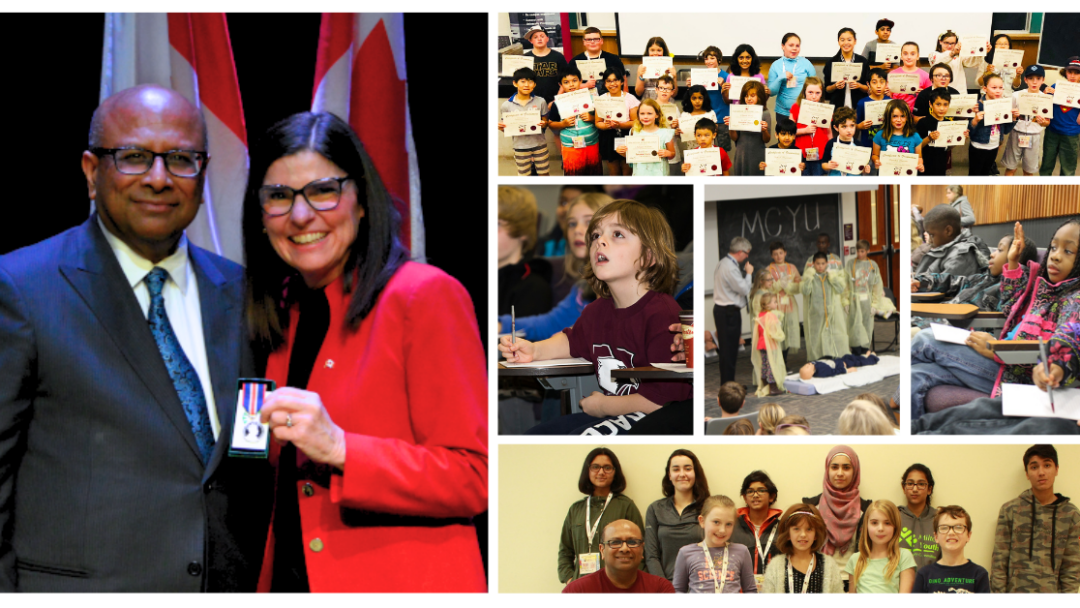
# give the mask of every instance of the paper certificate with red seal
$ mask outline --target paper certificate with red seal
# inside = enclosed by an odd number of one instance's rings
[[[974,117],[977,110],[978,94],[953,94],[951,98],[949,109],[944,116],[959,117],[970,119]]]
[[[665,118],[669,127],[671,126],[672,121],[678,119],[681,113],[681,107],[675,104],[667,103],[661,105],[661,113]]]
[[[555,100],[561,119],[565,119],[571,116],[593,112],[595,103],[588,89],[579,89],[575,91],[561,94],[555,96]]]
[[[645,67],[645,73],[643,77],[647,79],[656,79],[660,77],[673,67],[673,61],[671,57],[655,56],[642,56],[642,63]]]
[[[982,35],[975,35],[971,36],[962,36],[959,41],[961,47],[960,56],[964,57],[985,56],[988,51],[988,40],[986,36]]]
[[[895,64],[900,62],[902,44],[878,43],[877,45],[874,58],[879,63],[891,63]]]
[[[720,87],[720,80],[718,74],[718,70],[713,68],[691,68],[691,85],[702,85],[707,90],[718,90]]]
[[[892,100],[886,99],[878,101],[869,101],[864,104],[864,120],[871,120],[873,125],[884,125],[884,115],[887,105]]]
[[[828,129],[830,125],[835,107],[831,104],[815,102],[804,99],[800,104],[799,115],[798,122],[805,125],[812,125],[820,129]]]
[[[770,148],[766,150],[765,160],[766,164],[765,173],[766,176],[795,176],[802,175],[798,165],[802,162],[802,153],[800,149],[796,148],[789,148],[785,149],[775,148]]]
[[[914,153],[904,153],[892,151],[882,151],[879,158],[881,165],[879,172],[879,176],[915,177],[918,173],[918,154]]]
[[[505,125],[504,130],[505,137],[513,137],[527,135],[542,135],[540,110],[537,108],[527,110],[511,112],[507,112],[503,114],[502,121]]]
[[[868,147],[855,146],[843,144],[835,142],[832,148],[832,161],[838,164],[836,170],[846,173],[856,175],[863,175],[866,167],[870,166],[872,149]]]
[[[995,48],[993,62],[992,66],[996,67],[999,73],[1003,70],[1007,70],[1016,71],[1022,66],[1023,62],[1024,50],[996,49]]]
[[[728,101],[739,101],[740,99],[742,89],[746,82],[757,80],[755,78],[751,77],[731,76],[729,80],[730,86],[728,93]]]
[[[229,456],[252,458],[266,458],[268,454],[270,430],[268,425],[260,421],[261,410],[265,402],[267,392],[275,390],[276,384],[271,380],[263,379],[241,378],[238,382],[238,396],[232,434],[228,452]]]
[[[1054,104],[1076,108],[1080,108],[1080,83],[1067,82],[1060,78],[1055,84],[1055,90],[1053,100]]]
[[[695,115],[683,112],[679,117],[679,125],[678,129],[682,141],[687,142],[694,142],[696,126],[697,122],[704,118],[708,118],[717,123],[715,112],[710,111],[703,114]]]
[[[983,122],[987,126],[1014,122],[1012,111],[1012,99],[1007,97],[993,100],[984,100],[983,105],[984,117]]]
[[[667,160],[659,157],[660,144],[658,135],[639,134],[626,137],[625,144],[627,148],[626,155],[626,161],[629,163],[651,163],[665,161]]]
[[[595,102],[596,119],[624,123],[630,121],[629,111],[623,98],[599,98]]]
[[[863,64],[855,62],[832,62],[831,67],[831,74],[834,83],[845,81],[859,81],[861,75]]]
[[[920,79],[918,73],[907,74],[905,73],[888,73],[888,86],[890,91],[894,94],[900,94],[915,95],[919,89]]]
[[[688,176],[714,176],[723,174],[722,159],[719,152],[720,148],[714,147],[685,150],[683,153],[684,162],[691,164],[690,170],[685,174]]]
[[[1034,93],[1026,91],[1019,94],[1017,106],[1020,114],[1030,120],[1039,117],[1049,119],[1053,117],[1053,96],[1041,93]]]
[[[730,107],[730,113],[729,130],[736,131],[745,131],[754,132],[760,134],[762,129],[762,121],[764,106],[759,105],[735,104]]]
[[[581,74],[581,80],[585,82],[592,78],[599,80],[601,75],[607,68],[606,60],[602,58],[595,59],[575,60],[576,65]]]
[[[941,148],[965,144],[968,138],[963,134],[968,128],[968,123],[965,121],[939,121],[937,128],[939,135],[938,140],[931,140],[930,146]]]
[[[502,55],[502,71],[501,76],[512,77],[515,71],[522,68],[534,69],[536,59],[532,56],[514,55]]]

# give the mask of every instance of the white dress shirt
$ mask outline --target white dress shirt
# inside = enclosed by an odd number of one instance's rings
[[[168,272],[169,277],[162,290],[166,314],[181,347],[200,379],[215,440],[220,432],[220,423],[218,419],[205,345],[197,280],[188,256],[188,243],[186,236],[182,236],[175,252],[155,265],[140,255],[106,228],[99,217],[97,221],[116,257],[124,274],[133,290],[144,315],[148,316],[150,304],[150,293],[144,279],[155,266],[160,266]]]
[[[744,277],[740,268],[740,264],[729,254],[718,262],[714,275],[714,289],[713,298],[715,306],[737,306],[741,308],[747,306],[747,297],[752,285],[752,278],[749,273]]]

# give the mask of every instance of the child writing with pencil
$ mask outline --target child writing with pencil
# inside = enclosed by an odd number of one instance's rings
[[[509,364],[575,357],[585,358],[594,365],[602,392],[595,391],[580,402],[583,413],[571,414],[529,429],[530,434],[614,434],[630,429],[649,413],[659,409],[669,402],[689,399],[692,392],[690,383],[675,381],[640,382],[613,379],[610,371],[669,361],[672,336],[668,328],[678,321],[681,308],[671,295],[679,275],[672,230],[661,212],[637,202],[623,199],[611,203],[596,212],[589,224],[589,263],[583,275],[599,298],[586,307],[575,324],[549,339],[537,342],[503,336],[498,348]]]

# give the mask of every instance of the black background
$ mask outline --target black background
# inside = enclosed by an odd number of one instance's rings
[[[788,197],[765,198],[740,201],[725,201],[717,203],[720,258],[726,257],[732,237],[742,236],[748,239],[752,246],[749,260],[756,270],[765,268],[772,262],[770,248],[771,243],[778,240],[784,243],[786,252],[786,262],[795,265],[801,274],[808,258],[817,252],[817,238],[820,233],[830,234],[830,251],[843,259],[839,217],[841,202],[839,194],[814,194]],[[770,229],[783,228],[776,236],[769,234],[763,240],[760,228],[752,234],[744,234],[744,216],[753,223],[755,213],[763,220],[768,213]],[[801,207],[794,224],[788,208]],[[811,228],[806,227],[805,215],[807,207],[811,208],[810,215]],[[816,226],[815,218],[820,218],[820,226]]]

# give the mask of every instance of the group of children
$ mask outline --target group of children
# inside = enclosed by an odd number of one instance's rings
[[[565,175],[601,175],[601,160],[608,161],[610,175],[668,175],[672,173],[749,176],[767,174],[766,149],[775,129],[777,142],[771,148],[800,150],[801,162],[783,174],[844,176],[877,175],[884,165],[893,176],[945,175],[951,165],[951,150],[958,145],[968,146],[969,175],[995,175],[999,148],[1003,145],[1006,174],[1051,175],[1059,160],[1062,175],[1075,175],[1080,127],[1080,108],[1053,103],[1052,116],[1019,114],[1022,93],[1054,94],[1054,87],[1045,86],[1045,69],[1038,65],[998,68],[993,61],[995,50],[1011,48],[1011,39],[1005,34],[994,35],[987,54],[962,56],[959,36],[950,30],[940,35],[934,51],[929,54],[930,74],[918,67],[921,52],[916,42],[904,42],[898,62],[874,59],[878,44],[890,44],[894,22],[883,18],[876,23],[876,39],[866,44],[861,55],[854,52],[856,33],[849,27],[838,31],[839,53],[825,64],[822,80],[808,59],[800,56],[801,38],[792,32],[782,37],[782,55],[763,77],[757,54],[750,45],[739,45],[727,72],[719,66],[724,56],[718,47],[710,46],[699,54],[706,67],[716,69],[720,85],[713,91],[687,80],[681,106],[672,100],[679,91],[671,70],[656,79],[639,80],[636,91],[647,97],[640,101],[625,89],[623,70],[611,68],[602,75],[608,93],[593,98],[626,98],[627,115],[621,120],[595,120],[595,113],[581,106],[573,116],[560,117],[553,99],[539,99],[532,93],[538,76],[528,68],[517,69],[513,77],[518,93],[502,104],[501,114],[537,105],[549,108],[541,113],[540,130],[549,125],[559,131]],[[513,138],[519,175],[546,174],[548,156],[537,148],[544,135],[530,133]],[[763,113],[758,132],[729,129],[733,104],[766,106],[769,96],[775,97],[775,121]],[[644,135],[657,135],[659,144],[652,154],[660,162],[625,162],[626,147],[615,145],[618,138]],[[968,94],[964,67],[980,67],[978,103],[958,116],[949,112],[955,96]],[[680,160],[686,150],[718,147],[720,163],[698,169]],[[577,91],[585,84],[575,64],[561,66],[558,76],[562,93]],[[814,120],[805,119],[804,102],[829,103],[835,108],[823,127],[817,114]],[[869,161],[836,160],[836,145],[848,145],[870,150]],[[987,116],[984,103],[1003,98],[1012,93],[1012,115]],[[889,75],[916,75],[919,85],[904,92],[890,92]],[[833,78],[833,63],[862,64],[858,79]],[[1071,57],[1059,72],[1067,82],[1080,83],[1080,57]],[[933,145],[943,137],[938,125],[956,120],[968,122],[963,133],[949,132],[947,146]],[[670,56],[665,40],[656,36],[648,41],[645,56]],[[739,91],[731,91],[731,77],[749,78]],[[886,158],[888,165],[882,163],[882,152],[895,152],[914,156]],[[679,122],[694,121],[693,137]],[[1011,93],[1022,79],[1024,88]]]
[[[838,421],[838,435],[898,435],[898,427],[894,413],[898,406],[888,404],[883,398],[876,394],[867,392],[859,395],[844,408]],[[804,416],[787,413],[779,403],[765,403],[760,406],[757,415],[757,430],[747,418],[740,418],[725,428],[723,435],[811,435],[810,424]],[[867,356],[847,355],[839,359],[826,360],[807,363],[799,372],[804,380],[817,375],[831,375],[856,372],[858,367],[877,364],[878,357],[870,352]],[[716,399],[721,411],[721,418],[739,417],[745,403],[746,389],[742,384],[730,381],[721,385]],[[712,419],[706,416],[706,422]]]

